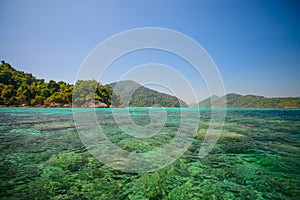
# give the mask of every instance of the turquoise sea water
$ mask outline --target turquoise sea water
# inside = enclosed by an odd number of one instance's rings
[[[205,158],[199,158],[198,154],[210,120],[211,109],[200,109],[200,115],[199,129],[189,149],[171,165],[153,172],[135,173],[127,173],[108,167],[90,155],[77,133],[74,123],[72,109],[54,108],[0,108],[0,199],[175,199],[300,199],[300,109],[227,109],[226,118],[222,134],[212,151]],[[128,135],[117,126],[112,115],[112,109],[97,109],[96,112],[99,123],[107,137],[115,144],[125,150],[132,152],[146,152],[156,147],[162,147],[173,139],[180,125],[180,109],[167,109],[167,119],[164,127],[155,136],[147,138],[136,138]],[[145,126],[150,123],[149,108],[131,108],[129,112],[133,121],[141,126]],[[115,109],[116,113],[123,114],[122,109]],[[83,113],[89,109],[80,109]]]

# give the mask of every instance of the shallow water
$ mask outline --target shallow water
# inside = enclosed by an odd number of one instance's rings
[[[72,109],[54,108],[0,108],[0,199],[7,199],[300,199],[300,109],[227,109],[226,118],[222,134],[212,151],[204,158],[199,158],[198,153],[209,125],[211,109],[200,109],[200,115],[199,129],[189,149],[171,165],[153,172],[137,173],[126,173],[106,166],[89,154],[86,148],[80,139],[74,124]],[[150,151],[157,147],[162,147],[173,139],[180,125],[180,109],[166,109],[166,121],[163,128],[154,137],[142,138],[136,138],[125,133],[117,125],[113,118],[111,109],[97,109],[96,112],[99,123],[107,137],[115,144],[126,151],[141,153]],[[140,126],[147,126],[151,121],[148,108],[131,108],[129,112],[132,120]],[[124,114],[122,109],[115,110],[120,116]],[[199,123],[190,116],[190,123]],[[81,113],[89,109],[79,109]]]

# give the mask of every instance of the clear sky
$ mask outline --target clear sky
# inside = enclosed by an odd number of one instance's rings
[[[216,64],[222,76],[227,93],[254,94],[268,96],[300,96],[300,5],[299,1],[253,0],[192,1],[160,0],[143,1],[139,0],[116,1],[106,0],[91,1],[67,0],[30,1],[16,0],[0,0],[0,23],[1,27],[0,48],[0,59],[9,62],[17,69],[32,73],[38,78],[62,80],[70,83],[74,82],[78,69],[90,51],[100,43],[109,37],[122,31],[134,28],[147,27],[162,27],[176,30],[185,34],[194,39],[205,48]],[[146,52],[120,61],[102,81],[107,82],[116,81],[122,70],[126,71],[133,66],[150,62],[162,62],[185,74],[189,78],[194,73],[182,61],[168,63],[170,56],[156,52]],[[197,92],[201,93],[202,89],[197,85],[197,81],[193,80],[192,84],[199,89]],[[198,96],[200,99],[205,97],[204,92]],[[200,80],[199,85],[203,85]]]

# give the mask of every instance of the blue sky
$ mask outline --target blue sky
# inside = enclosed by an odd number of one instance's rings
[[[195,1],[137,1],[88,1],[69,0],[53,1],[44,1],[0,0],[0,6],[1,10],[0,15],[1,34],[0,41],[0,58],[10,63],[17,69],[32,73],[39,78],[61,80],[73,83],[80,66],[91,50],[110,36],[129,29],[144,27],[160,27],[172,29],[181,32],[194,39],[205,48],[216,64],[222,76],[227,93],[232,92],[243,94],[254,94],[268,96],[300,96],[300,4],[296,1],[257,1],[253,0]],[[180,61],[172,62],[169,56],[164,56],[158,52],[147,52],[126,59],[113,67],[103,80],[105,82],[115,81],[122,71],[135,65],[150,62],[159,62],[166,63],[191,79],[191,84],[198,90],[200,99],[206,97],[203,87],[203,80],[196,81],[193,77],[193,70],[188,70],[189,66]]]

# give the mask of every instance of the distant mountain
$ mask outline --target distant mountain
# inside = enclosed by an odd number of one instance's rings
[[[245,96],[233,93],[231,93],[221,97],[215,96],[210,97],[204,100],[199,103],[199,107],[211,107],[211,102],[214,102],[215,107],[221,107],[222,103],[226,100],[227,107],[232,108],[236,107],[237,108],[299,108],[300,106],[300,98],[298,97],[284,97],[268,98],[263,96],[249,95],[245,95]]]
[[[211,106],[211,101],[217,101],[221,98],[218,96],[214,95],[212,96],[207,98],[199,103],[199,107],[211,107],[210,104]],[[220,105],[220,102],[217,104]]]
[[[133,81],[123,81],[106,85],[102,85],[96,81],[92,80],[81,80],[77,82],[74,90],[74,85],[66,83],[62,81],[57,82],[53,80],[47,82],[43,79],[35,78],[32,74],[16,70],[9,64],[1,60],[0,69],[0,106],[22,106],[45,107],[54,105],[59,107],[63,106],[70,107],[72,103],[72,94],[75,94],[73,99],[76,104],[80,105],[93,99],[101,102],[109,106],[111,105],[115,107],[123,106],[138,107],[153,107],[157,106],[170,107],[188,107],[186,103],[174,96],[156,91],[143,86]],[[227,101],[227,107],[256,108],[290,108],[295,107],[300,108],[300,97],[267,98],[262,96],[248,95],[245,96],[232,93],[222,97],[214,96],[208,98],[198,103],[199,107],[211,107],[211,101],[215,103],[215,107],[222,107],[222,102]],[[114,93],[111,89],[114,88]],[[194,105],[192,107],[198,107]]]
[[[157,106],[170,107],[188,107],[186,103],[182,100],[181,100],[174,96],[156,91],[143,86],[133,81],[127,80],[125,81],[115,82],[110,84],[116,94],[120,96],[124,103],[125,107],[129,106],[130,107],[153,107]]]

